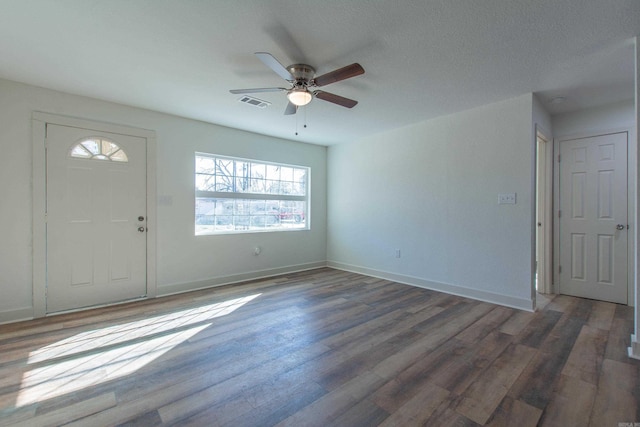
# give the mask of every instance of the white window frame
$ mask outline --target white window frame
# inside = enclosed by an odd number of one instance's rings
[[[196,236],[200,236],[226,234],[242,234],[247,233],[301,231],[310,230],[310,182],[311,168],[307,166],[296,165],[266,161],[262,160],[235,157],[203,152],[195,152],[194,157],[194,187],[195,193],[194,202],[194,227]],[[197,157],[205,157],[213,159],[218,159],[241,162],[246,162],[268,166],[272,166],[301,169],[306,169],[306,180],[305,184],[304,195],[242,192],[236,191],[210,191],[198,190],[196,181],[197,177],[200,173],[196,168]],[[266,228],[244,229],[213,230],[206,232],[198,232],[198,226],[195,222],[197,220],[195,209],[197,198],[225,199],[230,200],[259,200],[279,202],[284,201],[303,202],[305,205],[303,225],[294,227],[282,227],[282,226]]]

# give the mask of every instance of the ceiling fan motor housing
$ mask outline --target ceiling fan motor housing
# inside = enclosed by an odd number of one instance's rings
[[[299,82],[304,82],[307,86],[314,77],[315,75],[315,69],[307,64],[294,64],[287,67],[287,69],[294,78],[296,83]]]

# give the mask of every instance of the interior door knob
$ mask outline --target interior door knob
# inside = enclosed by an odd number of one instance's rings
[[[617,224],[616,227],[617,230],[624,230],[625,226],[622,224]]]
[[[143,233],[145,231],[145,227],[140,226],[137,230],[141,233]]]

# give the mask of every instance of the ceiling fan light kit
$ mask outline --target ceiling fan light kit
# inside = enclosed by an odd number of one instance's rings
[[[316,77],[314,68],[306,64],[295,64],[285,67],[274,57],[266,52],[255,52],[257,57],[277,74],[291,84],[290,88],[273,87],[269,88],[237,89],[229,91],[235,94],[241,94],[265,92],[277,92],[286,91],[289,102],[285,110],[285,116],[297,113],[297,107],[307,105],[314,97],[329,102],[348,108],[352,108],[356,105],[357,101],[327,92],[316,90],[312,92],[309,88],[323,86],[363,74],[364,70],[360,64],[355,63]]]
[[[308,104],[312,99],[312,94],[305,88],[294,88],[287,92],[287,97],[291,103],[297,106],[303,106]]]

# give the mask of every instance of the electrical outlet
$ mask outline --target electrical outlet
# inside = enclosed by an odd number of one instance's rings
[[[401,250],[399,249],[395,249],[395,258],[401,258]]]
[[[516,193],[500,193],[498,196],[498,204],[516,204]]]

